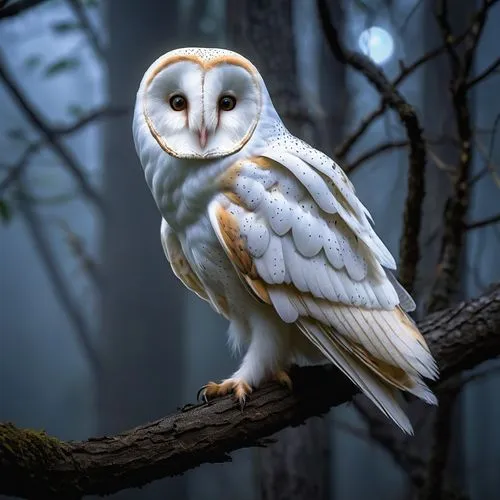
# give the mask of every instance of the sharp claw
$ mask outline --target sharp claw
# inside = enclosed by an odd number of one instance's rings
[[[241,411],[243,411],[246,405],[246,398],[240,398],[239,401]]]
[[[208,401],[206,395],[206,393],[207,385],[204,385],[198,390],[196,400],[197,398],[197,401],[203,400],[206,404]]]

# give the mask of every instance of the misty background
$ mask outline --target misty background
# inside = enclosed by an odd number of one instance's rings
[[[159,239],[160,218],[134,150],[130,125],[135,94],[144,71],[159,55],[181,46],[215,46],[238,50],[253,60],[262,73],[278,110],[291,130],[330,154],[368,113],[379,105],[380,97],[361,75],[336,63],[325,43],[314,0],[235,2],[219,0],[87,0],[83,1],[49,0],[15,17],[0,20],[0,65],[21,94],[16,96],[4,79],[0,84],[0,304],[0,421],[13,421],[17,426],[40,429],[67,441],[114,433],[161,417],[194,400],[200,385],[229,375],[237,365],[226,345],[226,322],[184,287],[174,276],[164,256]],[[320,460],[322,498],[334,500],[414,498],[409,477],[369,433],[366,421],[351,404],[334,409],[322,419],[313,418],[308,425],[311,448],[302,461]],[[500,375],[498,359],[478,368],[489,373],[466,385],[458,400],[453,421],[453,452],[447,473],[471,500],[500,498]],[[410,62],[441,43],[434,19],[435,0],[330,1],[330,8],[348,46],[359,51],[364,31],[375,26],[384,31],[363,46],[390,77],[398,75],[400,58]],[[454,148],[442,140],[450,113],[447,99],[449,73],[443,55],[424,65],[401,85],[402,92],[418,111],[426,136],[435,138],[429,160],[422,252],[416,295],[419,306],[426,301],[434,277],[449,177],[442,163],[453,162]],[[233,453],[233,463],[202,466],[180,477],[156,482],[140,490],[124,491],[111,498],[147,500],[160,499],[261,499],[272,450],[245,449]],[[406,188],[407,150],[394,148],[365,162],[350,176],[362,201],[372,213],[379,234],[394,255],[398,255]],[[500,278],[500,225],[495,223],[468,233],[462,271],[461,298],[475,297]],[[500,107],[499,76],[486,80],[474,91],[472,110],[478,144],[474,160],[474,174],[485,170],[485,154],[500,159],[500,146],[494,140]],[[488,172],[473,184],[470,219],[477,220],[500,213],[500,185],[498,174]],[[385,113],[353,146],[346,160],[352,160],[378,144],[406,138],[395,116]],[[482,69],[499,55],[500,6],[493,7],[474,63]],[[460,32],[479,0],[453,3],[452,21]],[[57,131],[55,148],[28,114],[22,100],[42,117],[44,125]],[[84,173],[90,187],[84,194],[67,163]],[[23,165],[16,182],[4,182],[15,165]],[[286,439],[294,441],[293,428]]]

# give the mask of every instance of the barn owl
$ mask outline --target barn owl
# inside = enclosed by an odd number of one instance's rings
[[[161,243],[175,275],[191,290],[229,320],[229,341],[235,349],[247,348],[237,371],[220,383],[210,382],[201,389],[206,400],[231,393],[243,404],[252,391],[266,381],[275,380],[292,387],[288,372],[292,363],[333,363],[372,400],[375,405],[405,431],[412,434],[411,423],[398,402],[398,390],[407,391],[433,405],[438,402],[422,378],[436,379],[439,371],[424,339],[406,312],[414,309],[414,301],[394,277],[395,260],[373,229],[371,215],[357,197],[352,183],[332,159],[289,133],[276,112],[264,82],[254,65],[237,53],[222,49],[186,48],[170,51],[156,60],[145,72],[137,93],[133,123],[134,143],[148,184],[161,215]]]

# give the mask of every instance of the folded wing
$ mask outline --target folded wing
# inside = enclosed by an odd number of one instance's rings
[[[248,290],[257,299],[272,306],[285,322],[295,323],[308,339],[370,397],[378,407],[406,431],[411,433],[411,425],[395,400],[395,389],[407,391],[433,404],[436,400],[421,377],[437,378],[437,368],[423,337],[405,311],[414,308],[414,302],[388,269],[395,269],[394,259],[371,226],[369,213],[356,196],[352,185],[340,168],[330,159],[294,137],[272,145],[258,157],[236,163],[219,178],[222,193],[209,206],[210,219],[220,241]]]

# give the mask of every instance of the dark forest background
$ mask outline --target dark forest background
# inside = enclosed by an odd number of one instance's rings
[[[195,398],[197,389],[206,382],[227,375],[237,365],[226,347],[226,322],[178,283],[165,260],[159,240],[160,219],[134,150],[131,132],[132,106],[141,76],[156,56],[180,46],[220,46],[241,52],[258,65],[279,112],[290,130],[340,160],[375,220],[377,231],[394,255],[399,255],[412,146],[396,108],[389,106],[364,73],[338,55],[325,37],[325,18],[317,8],[326,5],[344,48],[365,52],[392,82],[402,75],[399,93],[414,107],[424,139],[425,190],[416,279],[406,276],[418,304],[418,315],[484,293],[490,284],[500,281],[500,103],[499,54],[500,5],[492,0],[329,0],[231,0],[17,0],[0,4],[0,420],[42,430],[67,441],[120,431],[163,416]],[[417,436],[405,441],[360,397],[299,428],[280,432],[277,443],[264,450],[247,449],[234,452],[232,463],[202,466],[180,477],[158,481],[142,489],[122,492],[111,498],[147,500],[292,499],[347,500],[369,498],[389,500],[416,498],[420,485],[411,470],[436,452],[441,435],[434,432],[434,412],[416,403],[410,409]],[[490,500],[500,498],[500,364],[496,358],[463,376],[462,388],[445,410],[445,460],[439,463],[437,484],[456,498]],[[457,264],[458,287],[444,298],[438,292],[446,254],[457,231],[447,221],[456,200],[458,170],[462,167],[466,226],[459,225]],[[469,56],[465,101],[471,129],[468,138],[460,128],[456,88]],[[455,43],[471,26],[481,8],[485,14],[484,28],[474,42]],[[471,160],[464,168],[464,147]]]

